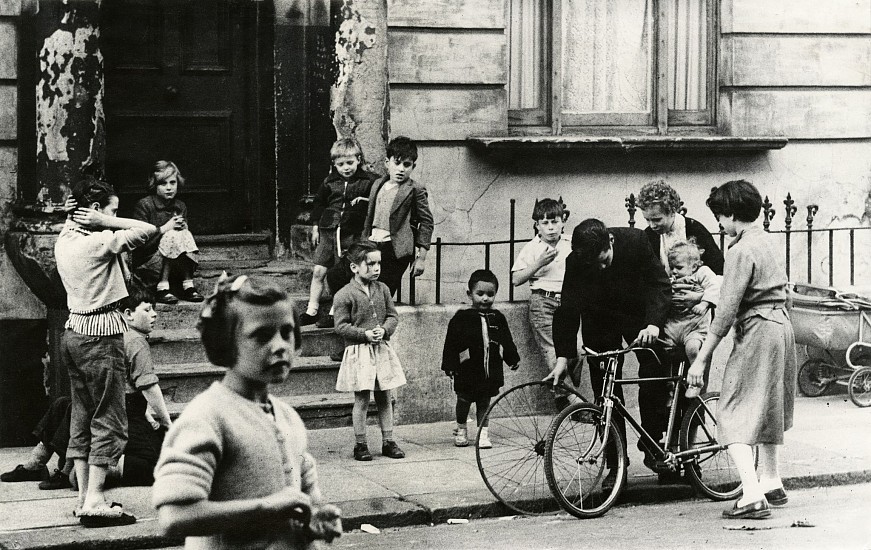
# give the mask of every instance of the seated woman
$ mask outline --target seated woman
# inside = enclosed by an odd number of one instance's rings
[[[648,224],[645,231],[654,253],[658,256],[669,274],[668,250],[678,241],[690,241],[695,243],[701,251],[701,261],[717,275],[723,275],[724,257],[711,234],[702,223],[680,214],[681,200],[679,194],[662,179],[644,184],[638,195],[636,203]],[[672,301],[674,305],[686,309],[698,304],[702,298],[702,293],[674,285]]]

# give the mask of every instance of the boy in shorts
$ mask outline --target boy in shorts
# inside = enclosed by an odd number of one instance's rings
[[[316,246],[313,260],[314,264],[309,299],[306,310],[300,317],[301,325],[314,324],[317,320],[320,301],[328,268],[338,262],[344,250],[360,237],[366,215],[371,185],[379,177],[362,169],[363,155],[359,142],[352,138],[341,138],[333,144],[330,151],[333,166],[330,173],[320,187],[316,196],[313,216],[319,220],[312,230],[312,244]],[[322,326],[332,326],[331,315],[323,320]],[[334,294],[340,289],[331,287],[330,291]]]

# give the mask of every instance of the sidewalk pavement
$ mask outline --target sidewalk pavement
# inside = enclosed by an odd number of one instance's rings
[[[376,427],[369,426],[370,446],[375,454],[374,462],[355,462],[350,455],[354,441],[351,428],[314,430],[310,433],[310,448],[318,463],[323,494],[342,509],[345,530],[357,529],[363,522],[382,527],[444,522],[448,519],[505,515],[510,512],[496,502],[483,483],[477,468],[474,447],[457,448],[452,445],[452,422],[396,426],[395,435],[408,457],[398,461],[380,456],[380,438]],[[118,488],[110,491],[111,500],[120,502],[140,520],[133,526],[85,530],[72,515],[77,495],[71,491],[40,491],[35,483],[0,483],[0,548],[149,548],[178,545],[183,541],[163,536],[158,527],[148,487]],[[787,435],[781,458],[783,480],[788,489],[871,482],[871,409],[856,408],[843,394],[813,398],[796,398],[795,426]],[[693,497],[693,489],[684,485],[659,486],[654,475],[642,465],[642,454],[635,449],[636,438],[630,433],[628,444],[631,462],[627,486],[620,501],[637,504]],[[0,448],[0,471],[8,471],[28,457],[29,448]]]

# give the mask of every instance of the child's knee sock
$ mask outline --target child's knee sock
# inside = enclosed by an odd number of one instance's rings
[[[379,424],[382,434],[382,441],[393,441],[393,413],[392,406],[389,395],[387,391],[375,391],[375,400],[378,407],[378,416]]]
[[[41,441],[31,450],[30,456],[24,465],[24,467],[29,470],[37,470],[47,463],[52,454]]]
[[[169,290],[169,282],[167,281],[162,281],[157,284],[156,290],[159,291],[165,290]]]

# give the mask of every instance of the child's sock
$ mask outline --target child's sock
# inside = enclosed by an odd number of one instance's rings
[[[194,288],[194,283],[192,279],[185,279],[182,283],[182,287],[183,289]]]
[[[307,308],[305,312],[308,315],[313,317],[316,316],[319,310],[319,303],[309,301],[307,305]]]
[[[158,291],[169,290],[170,286],[168,281],[162,281],[157,284],[156,290]]]
[[[382,430],[382,442],[394,441],[393,434],[393,430]]]
[[[28,470],[37,470],[47,463],[52,454],[41,441],[31,450],[30,456],[23,466]]]
[[[367,436],[364,432],[364,434],[355,434],[355,443],[360,444],[367,444]]]

